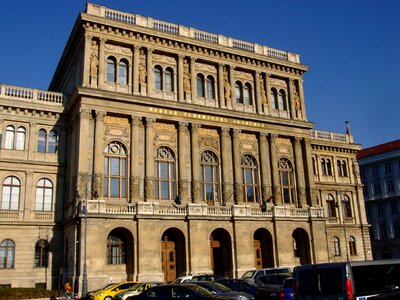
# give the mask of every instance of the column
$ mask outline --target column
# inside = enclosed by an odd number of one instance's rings
[[[307,172],[307,176],[305,176],[306,181],[305,183],[307,187],[309,196],[311,201],[310,201],[309,205],[313,206],[317,206],[317,198],[315,188],[314,175],[313,168],[313,164],[311,152],[311,148],[310,139],[305,139],[304,143],[305,151],[306,164]],[[317,162],[317,166],[319,165]]]
[[[183,83],[184,79],[183,74],[184,73],[183,70],[184,66],[183,65],[183,55],[179,55],[178,58],[178,81],[177,79],[178,85],[178,101],[180,102],[184,102],[185,97],[184,96],[184,87]]]
[[[301,111],[304,122],[305,121],[307,120],[306,115],[305,103],[304,98],[303,81],[301,77],[298,81],[299,93],[300,100],[301,104]]]
[[[261,99],[260,92],[260,74],[257,70],[255,73],[254,79],[255,83],[255,99],[256,103],[257,111],[258,114],[262,113]]]
[[[191,83],[191,99],[192,103],[197,103],[197,77],[195,67],[196,58],[192,57],[191,57],[190,61],[190,65]]]
[[[243,177],[241,165],[240,137],[241,131],[240,129],[239,129],[234,129],[233,132],[233,151],[234,179],[234,183],[235,203],[238,204],[243,204]]]
[[[229,76],[231,88],[232,97],[231,98],[231,102],[232,108],[234,111],[236,104],[236,92],[234,76],[234,68],[233,66],[229,66]]]
[[[83,68],[84,66],[83,75],[83,87],[90,86],[90,79],[91,71],[90,73],[91,55],[92,52],[91,49],[92,36],[86,33],[85,34],[85,38],[84,53],[84,57]]]
[[[146,202],[154,200],[154,158],[155,160],[154,153],[154,144],[153,146],[154,138],[153,126],[155,119],[147,117],[146,119],[145,136],[145,156],[146,154],[145,163],[146,161],[145,168],[145,184],[144,188],[145,194],[145,200]]]
[[[233,167],[232,160],[232,153],[231,138],[229,132],[229,128],[225,127],[221,127],[221,146],[222,168],[222,203],[226,205],[227,204],[233,204],[234,200],[232,188],[233,170],[232,165]]]
[[[220,108],[224,108],[225,107],[225,103],[224,86],[223,68],[223,64],[218,64],[218,88],[219,102],[219,106]]]
[[[130,180],[130,202],[134,202],[134,201],[139,199],[140,195],[140,167],[139,154],[140,156],[139,147],[140,143],[139,136],[139,129],[141,122],[142,118],[137,116],[131,116],[131,128],[130,157],[131,155],[130,172],[131,175]]]
[[[200,160],[198,142],[198,130],[200,127],[200,125],[192,123],[191,128],[191,153],[192,159],[191,163],[192,169],[192,201],[195,203],[201,203],[200,194],[200,180],[199,175],[200,170],[199,168]]]
[[[289,81],[289,95],[288,95],[290,103],[289,108],[290,106],[290,113],[291,119],[296,119],[296,110],[294,98],[293,83],[293,79],[290,78]]]
[[[106,39],[102,38],[100,39],[99,50],[99,72],[98,76],[99,80],[98,82],[98,86],[101,87],[104,85],[105,77],[104,79],[105,73],[105,66],[106,62],[105,53],[105,45]]]
[[[281,190],[279,174],[277,157],[276,140],[278,136],[279,135],[273,134],[271,134],[270,150],[272,177],[273,182],[273,186],[274,204],[277,205],[281,205],[283,204],[281,194]]]
[[[270,95],[271,95],[270,79],[270,75],[267,73],[265,77],[266,93],[268,109],[268,111],[269,114],[270,116],[273,108],[272,103],[273,100]]]
[[[187,128],[188,124],[184,122],[179,122],[178,137],[178,149],[179,161],[178,159],[179,167],[178,193],[180,194],[182,203],[188,203],[188,182],[186,168],[186,162],[187,158],[185,154],[186,144]]]
[[[148,96],[152,96],[153,94],[154,82],[154,78],[152,58],[153,49],[149,48],[147,48],[147,94]]]
[[[133,62],[133,76],[132,74],[133,80],[133,94],[135,95],[139,95],[139,73],[140,55],[140,50],[138,46],[134,46],[133,49],[134,49]]]
[[[103,196],[103,185],[104,173],[103,169],[104,167],[103,163],[104,135],[104,118],[106,113],[102,111],[96,111],[95,113],[96,117],[95,122],[94,148],[93,167],[93,179],[92,194],[93,192],[92,198],[96,199]]]
[[[297,137],[294,140],[295,165],[297,184],[297,189],[298,203],[299,207],[305,207],[306,205],[306,197],[304,173],[304,166],[302,148],[301,143],[301,139]]]
[[[261,182],[262,200],[267,200],[272,196],[271,185],[271,174],[270,157],[269,144],[267,138],[267,133],[261,132],[259,141],[260,147],[260,162],[261,178]]]

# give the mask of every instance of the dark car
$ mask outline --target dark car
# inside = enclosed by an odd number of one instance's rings
[[[283,274],[271,274],[267,275],[259,276],[255,278],[255,283],[261,287],[272,289],[280,290],[280,289],[283,285],[284,282],[286,278],[292,277],[292,274],[287,274],[281,273]]]
[[[295,284],[295,279],[292,277],[290,277],[285,279],[281,288],[280,289],[280,296],[281,300],[292,300],[294,299],[294,295],[293,288]]]
[[[194,299],[201,300],[230,300],[232,299],[221,295],[214,294],[200,286],[195,284],[171,284],[169,285],[164,285],[152,287],[138,295],[129,297],[126,299],[133,300],[144,300],[146,299],[153,300],[157,299],[170,300],[168,299],[175,300],[178,298]]]
[[[235,291],[222,284],[212,281],[198,281],[194,283],[206,289],[215,294],[223,295],[232,299],[241,300],[254,300],[254,296],[251,294],[243,292],[237,291]]]
[[[198,275],[192,276],[192,277],[190,281],[214,281],[220,279],[225,279],[227,278],[221,275],[203,274]]]
[[[279,294],[277,290],[271,290],[263,288],[258,286],[254,283],[253,282],[242,279],[224,279],[220,280],[216,280],[216,282],[220,283],[232,289],[233,290],[243,292],[254,295],[255,300],[268,299],[279,299]]]

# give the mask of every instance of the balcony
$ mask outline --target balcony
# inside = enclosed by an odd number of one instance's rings
[[[149,202],[127,203],[112,203],[101,200],[88,200],[88,215],[106,214],[110,217],[124,218],[129,217],[129,218],[138,217],[189,218],[193,217],[200,218],[239,218],[264,219],[278,218],[281,219],[291,219],[307,220],[310,218],[325,218],[323,208],[298,208],[282,206],[275,206],[263,212],[259,206],[240,205],[224,206],[211,206],[204,204],[189,203],[182,205],[176,205],[169,203]],[[81,201],[79,205],[79,215],[83,217],[85,210],[85,201]]]

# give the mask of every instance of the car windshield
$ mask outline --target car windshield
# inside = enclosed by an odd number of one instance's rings
[[[252,278],[254,274],[256,271],[248,271],[241,277],[244,278]]]
[[[207,295],[211,295],[214,294],[210,291],[198,285],[197,285],[194,284],[189,286],[190,290],[191,290],[197,294],[203,296]]]
[[[209,285],[225,293],[231,291],[231,289],[227,287],[222,284],[215,282],[209,282]]]
[[[145,284],[143,283],[138,283],[136,284],[130,288],[128,289],[131,291],[136,291],[143,285]]]
[[[182,278],[178,278],[176,279],[169,284],[178,284],[182,282],[184,280]]]

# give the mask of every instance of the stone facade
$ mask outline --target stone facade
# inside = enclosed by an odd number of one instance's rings
[[[344,134],[317,131],[307,119],[302,77],[308,68],[300,62],[299,55],[136,15],[89,4],[76,23],[49,88],[50,92],[4,85],[0,86],[0,129],[3,136],[0,153],[0,182],[2,190],[2,207],[0,211],[0,238],[3,248],[15,254],[12,264],[0,269],[0,285],[31,286],[47,283],[47,287],[56,288],[67,279],[72,280],[75,291],[81,291],[86,266],[89,291],[121,280],[170,280],[182,274],[213,273],[239,278],[247,269],[331,261],[371,259],[370,241],[356,157],[360,145],[354,143],[349,130]],[[49,256],[48,264],[35,263],[35,246]],[[48,248],[38,246],[38,240],[48,242]],[[9,142],[12,130],[16,142]],[[347,248],[351,237],[351,251]]]

